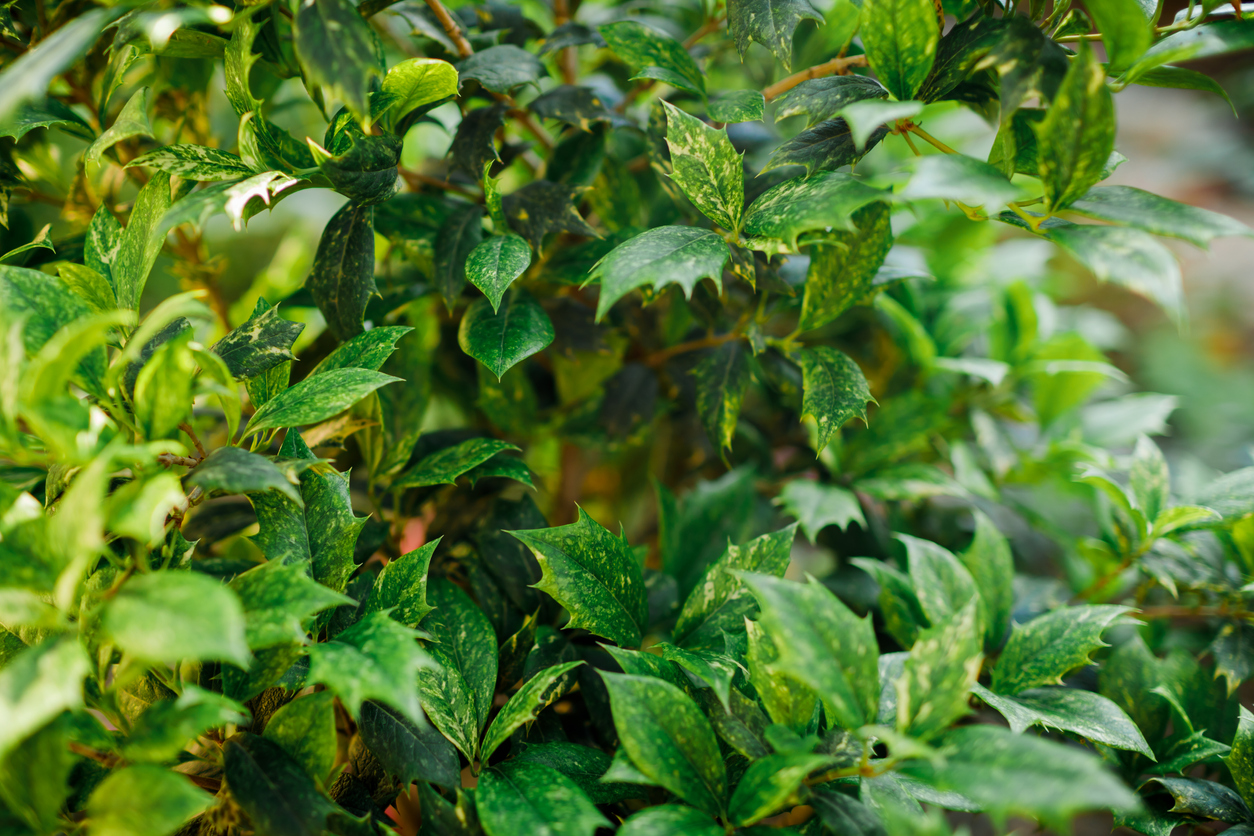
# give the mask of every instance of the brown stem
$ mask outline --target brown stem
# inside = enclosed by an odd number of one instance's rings
[[[168,453],[162,453],[157,456],[157,462],[163,466],[168,467],[174,466],[195,467],[200,463],[201,459],[190,457],[176,455]]]
[[[121,759],[117,755],[101,752],[95,749],[76,742],[71,741],[68,745],[69,750],[74,753],[95,761],[109,768],[111,768],[119,763]]]
[[[513,118],[522,126],[528,130],[545,149],[553,149],[554,141],[545,129],[536,122],[528,111],[520,109],[513,109],[507,112]]]
[[[1225,605],[1216,607],[1171,605],[1145,607],[1135,614],[1136,618],[1149,619],[1213,618],[1223,618],[1244,619],[1251,615],[1242,609],[1231,609]]]
[[[181,422],[177,427],[190,437],[197,451],[199,459],[203,460],[207,455],[205,448],[199,439],[192,426],[187,422]]]
[[[735,330],[725,334],[711,336],[683,343],[658,351],[646,356],[642,362],[652,368],[660,367],[673,357],[681,354],[721,345],[741,337],[739,330]]]
[[[769,86],[763,90],[763,96],[768,102],[781,95],[804,81],[834,75],[847,75],[850,68],[867,66],[867,60],[865,55],[855,55],[846,57],[838,57],[822,64],[816,65],[787,77]]]
[[[556,62],[561,73],[565,84],[574,85],[577,79],[577,53],[575,47],[566,47],[559,51]],[[555,25],[560,26],[570,21],[571,15],[569,0],[554,0],[553,4]]]
[[[416,191],[423,185],[460,194],[473,200],[481,200],[481,195],[461,185],[404,169],[400,169],[400,174],[410,187]]]
[[[709,19],[704,24],[692,33],[683,43],[684,49],[689,49],[695,45],[706,36],[718,30],[725,19],[725,15],[719,14]]]
[[[426,0],[428,6],[443,26],[445,32],[455,45],[461,58],[466,58],[474,53],[473,48],[464,36],[460,27],[449,12],[439,0]]]

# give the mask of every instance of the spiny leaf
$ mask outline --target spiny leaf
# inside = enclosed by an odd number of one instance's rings
[[[441,539],[436,539],[389,562],[378,575],[365,602],[365,612],[390,611],[393,618],[408,626],[417,628],[425,615],[433,608],[426,600],[427,578],[431,558]]]
[[[1028,689],[1013,697],[1000,696],[976,683],[973,693],[1004,716],[1014,732],[1021,733],[1031,726],[1059,729],[1112,747],[1141,753],[1153,760],[1154,756],[1141,731],[1119,706],[1104,696],[1077,688],[1052,687]]]
[[[794,479],[786,484],[776,501],[787,513],[796,518],[807,539],[814,543],[816,536],[830,524],[845,529],[851,523],[857,522],[863,529],[867,527],[858,499],[852,491],[836,485],[824,484],[806,479]]]
[[[1254,230],[1229,216],[1185,204],[1129,186],[1096,186],[1088,191],[1069,207],[1069,211],[1089,217],[1135,228],[1148,232],[1182,239],[1205,248],[1215,237],[1232,236],[1254,236]]]
[[[733,147],[724,130],[716,130],[664,101],[667,114],[666,142],[671,154],[672,179],[704,214],[725,229],[734,233],[739,231],[744,208],[744,172],[740,156]]]
[[[899,100],[912,100],[931,70],[936,54],[942,24],[937,19],[935,9],[929,0],[866,0],[862,7],[862,25],[860,31],[870,65],[887,89]]]
[[[230,584],[243,606],[246,639],[250,649],[257,650],[305,640],[307,623],[319,612],[335,607],[356,604],[353,600],[318,583],[309,577],[307,568],[299,563],[285,563],[272,554],[272,559],[237,576]]]
[[[364,701],[372,699],[380,701],[398,710],[413,723],[424,723],[416,684],[418,671],[431,667],[431,659],[417,645],[418,632],[402,625],[384,612],[366,614],[355,624],[338,634],[334,640],[311,645],[309,651],[310,662],[307,682],[324,684],[341,699],[351,716],[358,717]]]
[[[738,340],[732,340],[719,347],[691,371],[697,385],[696,404],[698,414],[709,438],[720,454],[731,447],[743,400],[751,378],[748,355]]]
[[[722,269],[730,256],[730,250],[724,240],[712,231],[682,226],[664,226],[647,231],[617,246],[595,264],[588,276],[588,281],[599,280],[601,290],[595,318],[599,321],[617,301],[634,289],[650,284],[657,288],[676,282],[689,297],[695,285],[703,278],[712,278],[721,290]]]
[[[472,438],[429,454],[393,482],[392,488],[419,487],[441,484],[455,484],[458,477],[472,470],[505,450],[520,450],[516,446],[500,440],[487,438]]]
[[[874,401],[865,378],[859,366],[844,353],[825,345],[799,351],[797,358],[802,370],[804,398],[801,415],[813,417],[818,425],[818,452],[822,451],[833,434],[852,418],[861,417],[866,422],[867,404]]]
[[[209,349],[222,358],[228,370],[239,380],[255,377],[282,363],[295,359],[290,348],[306,326],[302,323],[280,319],[277,305],[266,309],[261,313],[255,315],[233,330]]]
[[[612,51],[628,65],[643,71],[653,68],[665,71],[663,80],[673,85],[704,95],[705,91],[704,77],[696,63],[679,42],[636,21],[622,21],[599,27],[599,31]],[[653,77],[642,72],[638,77]]]
[[[815,20],[821,27],[824,17],[806,0],[731,0],[727,6],[728,26],[743,61],[751,41],[756,41],[771,51],[786,69],[791,69],[794,31],[803,20]]]
[[[1105,630],[1123,618],[1131,608],[1111,605],[1090,605],[1057,609],[1015,627],[992,673],[991,690],[999,694],[1014,695],[1028,688],[1060,683],[1062,675],[1087,663],[1091,654],[1107,644],[1100,637]]]
[[[779,240],[794,252],[798,247],[797,239],[800,234],[810,231],[856,231],[853,216],[855,212],[870,203],[886,199],[887,193],[866,185],[849,175],[835,172],[820,172],[810,177],[800,177],[787,180],[768,190],[754,200],[745,216],[744,231],[747,236]]]
[[[574,199],[580,190],[564,184],[537,179],[503,198],[502,208],[511,226],[539,252],[546,234],[564,232],[596,238],[598,234],[589,226],[576,209]]]
[[[342,99],[359,121],[366,122],[370,119],[369,96],[371,81],[382,73],[376,61],[372,34],[368,25],[348,0],[302,0],[297,3],[292,21],[293,44],[304,75],[314,85],[325,88],[336,97]]]
[[[832,119],[848,105],[861,100],[886,98],[890,93],[880,82],[868,76],[850,75],[838,75],[804,81],[782,95],[776,101],[775,119],[781,119],[796,115],[804,114],[808,116],[807,127]]]

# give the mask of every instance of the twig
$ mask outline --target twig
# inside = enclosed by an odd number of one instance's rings
[[[933,137],[915,124],[909,124],[905,129],[919,136],[927,142],[943,152],[947,154],[957,154],[958,152]]]
[[[683,43],[684,49],[689,49],[694,46],[706,36],[718,30],[725,19],[725,14],[719,14],[709,19],[699,28],[692,33]]]
[[[419,186],[423,185],[460,194],[473,200],[480,200],[482,196],[476,192],[460,185],[402,168],[399,170],[402,177],[413,190],[417,191]]]
[[[162,453],[157,456],[157,462],[165,467],[178,466],[189,467],[195,467],[200,463],[201,459],[183,456],[167,453]]]
[[[473,48],[464,36],[460,27],[445,7],[440,0],[426,0],[428,6],[443,26],[445,32],[455,45],[461,58],[467,58],[474,53]]]
[[[577,53],[575,47],[566,47],[559,51],[556,62],[563,78],[564,83],[571,85],[575,84],[577,80]],[[571,14],[569,0],[554,0],[553,4],[555,25],[560,27],[571,20]]]
[[[865,55],[855,55],[846,57],[838,57],[822,64],[816,65],[787,77],[769,86],[763,90],[763,96],[769,102],[801,83],[808,80],[834,75],[847,75],[850,68],[867,66],[867,60]]]
[[[536,122],[528,111],[518,108],[508,110],[508,115],[515,119],[518,123],[529,131],[545,149],[553,149],[554,141],[547,131]]]
[[[1231,609],[1226,605],[1215,607],[1201,606],[1161,605],[1141,608],[1139,612],[1135,613],[1135,617],[1145,619],[1209,618],[1248,619],[1251,614],[1241,609]]]
[[[199,439],[192,426],[187,422],[181,422],[177,427],[190,437],[197,451],[199,459],[203,460],[207,455],[205,448]]]
[[[741,334],[738,329],[725,334],[711,336],[683,343],[658,351],[646,356],[642,362],[652,368],[659,368],[674,356],[720,345],[741,338]]]

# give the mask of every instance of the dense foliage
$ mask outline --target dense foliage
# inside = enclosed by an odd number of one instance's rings
[[[1158,445],[1172,399],[1130,389],[1100,340],[1102,315],[1066,289],[1098,280],[1150,299],[1185,328],[1180,268],[1158,235],[1198,244],[1251,231],[1229,218],[1104,180],[1117,164],[1114,94],[1131,84],[1224,91],[1184,62],[1254,46],[1254,23],[1210,0],[1169,19],[1143,0],[1002,5],[971,0],[739,0],[615,5],[597,0],[446,6],[387,0],[100,5],[79,0],[7,0],[0,9],[0,221],[0,833],[117,835],[376,833],[701,835],[762,830],[866,836],[950,832],[943,810],[986,813],[999,831],[1019,816],[1065,831],[1076,814],[1100,810],[1147,836],[1208,821],[1254,833],[1254,719],[1235,696],[1254,672],[1254,467],[1180,495]],[[319,195],[346,197],[317,240],[250,250],[258,212]],[[944,126],[984,125],[988,160],[954,152]]]

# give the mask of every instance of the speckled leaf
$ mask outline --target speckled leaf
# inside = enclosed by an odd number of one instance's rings
[[[509,836],[524,833],[540,836],[590,836],[599,829],[611,827],[610,823],[576,784],[557,770],[539,763],[510,761],[493,767],[481,775],[475,794],[475,805],[481,825],[487,836]]]
[[[923,610],[929,620],[934,624],[938,624],[963,608],[969,600],[976,599],[982,622],[983,604],[976,581],[968,570],[953,554],[936,543],[898,533],[897,538],[905,547],[911,580]]]
[[[850,729],[858,728],[876,718],[879,696],[878,649],[870,616],[860,620],[830,591],[817,581],[801,584],[764,575],[743,573],[741,577],[754,593],[761,608],[760,622],[774,642],[778,657],[773,667],[813,689],[823,701],[830,721]]]
[[[723,266],[731,255],[725,240],[712,231],[693,227],[664,226],[649,230],[617,246],[595,264],[588,275],[588,281],[600,280],[600,290],[596,318],[600,320],[618,300],[634,289],[647,285],[660,289],[669,283],[678,283],[688,297],[702,278],[712,278],[720,290]]]
[[[1026,689],[1043,685],[1060,684],[1063,675],[1087,663],[1092,652],[1108,645],[1101,639],[1101,634],[1131,610],[1127,607],[1110,605],[1092,605],[1060,608],[1040,616],[1024,624],[1016,624],[992,673],[991,690],[999,694],[1014,695]]]
[[[851,306],[865,298],[873,286],[875,277],[892,245],[889,205],[875,201],[859,209],[852,216],[858,232],[841,232],[831,235],[832,242],[812,245],[811,260],[806,282],[799,327],[801,331],[811,330],[832,321]]]
[[[467,472],[466,476],[473,488],[481,478],[505,478],[514,480],[533,488],[535,487],[531,471],[524,461],[517,457],[505,454],[498,454]]]
[[[207,495],[214,491],[221,491],[228,494],[242,494],[278,490],[299,505],[303,505],[297,486],[270,460],[262,456],[234,446],[227,446],[213,450],[189,475],[186,483],[202,488]]]
[[[515,288],[511,290],[499,309],[494,314],[490,301],[485,298],[474,302],[463,316],[458,335],[458,342],[464,352],[480,362],[499,379],[509,369],[548,346],[554,339],[554,330],[549,317],[536,301],[524,291]]]
[[[756,41],[771,51],[786,69],[791,69],[794,32],[802,20],[812,20],[822,25],[823,17],[808,0],[729,0],[727,10],[728,26],[743,61],[751,41]]]
[[[494,313],[499,309],[500,302],[507,289],[531,265],[531,250],[526,241],[517,234],[496,235],[475,247],[468,256],[465,265],[467,279],[484,293],[492,305]]]
[[[356,604],[353,600],[318,583],[309,577],[306,567],[299,564],[285,564],[276,558],[236,576],[230,585],[241,601],[244,611],[246,640],[250,649],[259,650],[292,642],[304,642],[306,638],[306,624],[316,613],[338,606]]]
[[[596,635],[612,640],[622,647],[634,648],[640,645],[647,616],[646,594],[641,566],[624,538],[611,534],[580,509],[578,521],[567,526],[508,532],[533,550],[543,574],[542,580],[534,586],[549,594],[572,614],[568,627],[586,629]]]
[[[331,468],[311,467],[300,474],[302,496],[305,502],[305,520],[314,579],[336,591],[343,591],[356,565],[353,558],[357,538],[368,517],[355,517],[349,494],[348,477]],[[290,458],[309,459],[315,458],[297,431],[286,432],[280,455]],[[257,494],[251,497],[256,505]]]
[[[528,106],[534,112],[544,118],[558,120],[574,126],[585,132],[591,130],[593,123],[613,121],[614,116],[600,96],[593,88],[573,85],[561,85],[534,99]]]
[[[424,622],[423,628],[432,638],[429,648],[437,654],[447,669],[446,675],[460,677],[473,705],[473,736],[476,740],[487,724],[497,677],[497,648],[495,634],[486,616],[464,591],[447,579],[437,578],[429,583],[428,592],[433,609]],[[424,692],[429,694],[430,688],[424,686]]]
[[[659,805],[642,809],[634,813],[625,820],[618,831],[618,836],[725,836],[725,830],[707,814],[687,805]]]
[[[860,33],[871,68],[887,89],[899,100],[912,100],[931,70],[936,54],[941,28],[935,8],[929,0],[865,0],[862,6],[862,21]]]
[[[382,74],[376,59],[373,38],[370,27],[349,0],[300,0],[295,6],[292,22],[293,44],[305,79],[312,85],[322,87],[346,104],[358,120],[365,122],[370,118],[369,97],[372,80]]]
[[[856,146],[849,125],[844,119],[837,118],[819,123],[780,145],[772,154],[762,172],[789,165],[805,166],[808,177],[818,171],[833,170],[854,162],[873,147],[887,135],[887,129],[881,127],[873,132],[860,152]]]
[[[715,349],[691,371],[696,381],[696,408],[707,435],[720,454],[731,447],[743,400],[751,378],[748,354],[740,341],[730,341]]]
[[[723,648],[723,632],[733,633],[743,629],[744,618],[753,614],[756,608],[752,595],[733,571],[744,570],[781,577],[788,566],[791,548],[796,534],[796,524],[770,534],[763,535],[742,545],[729,545],[723,555],[707,569],[701,580],[684,602],[673,632],[675,643],[687,648]]]
[[[139,575],[129,580],[103,609],[101,627],[121,651],[140,660],[176,664],[183,660],[215,660],[247,666],[250,656],[246,641],[243,609],[237,596],[214,579],[200,573],[165,571]],[[153,630],[153,624],[161,624],[161,630]]]
[[[724,764],[713,729],[696,704],[678,688],[665,681],[651,677],[602,673],[602,678],[609,692],[614,722],[622,749],[632,765],[652,782],[668,790],[695,807],[713,816],[723,815],[726,809],[727,777]]]
[[[1005,717],[1014,732],[1021,733],[1031,726],[1063,730],[1112,747],[1141,753],[1153,760],[1154,756],[1138,727],[1117,704],[1099,694],[1075,688],[1054,687],[1029,689],[1013,697],[1000,696],[977,684],[973,690],[978,697]]]
[[[754,200],[744,218],[744,231],[747,236],[774,239],[782,242],[795,252],[797,248],[797,236],[808,231],[855,231],[853,216],[855,212],[870,203],[884,200],[889,196],[886,192],[873,188],[846,174],[834,172],[820,172],[812,176],[791,179],[769,189]]]
[[[999,98],[1001,106],[1001,124],[1006,124],[1021,105],[1033,98],[1039,98],[1044,105],[1053,99],[1069,67],[1069,52],[1061,45],[1056,43],[1026,16],[1013,15],[1006,19],[998,41],[976,65],[976,70],[991,69],[999,74]]]
[[[517,87],[526,84],[538,85],[541,79],[547,75],[544,65],[536,56],[517,46],[510,44],[500,44],[475,53],[458,64],[457,70],[461,84],[471,80],[477,81],[486,89],[496,93],[507,94]]]
[[[433,554],[440,541],[440,537],[420,547],[388,562],[376,579],[365,602],[365,613],[388,610],[393,618],[410,627],[417,627],[427,613],[433,608],[426,600],[428,568]]]
[[[348,408],[371,392],[399,379],[373,370],[356,368],[344,368],[309,377],[268,401],[255,412],[247,427],[245,437],[270,429],[303,426],[320,422]]]
[[[1182,275],[1179,264],[1171,251],[1149,234],[1138,229],[1097,225],[1061,224],[1048,229],[1045,236],[1065,249],[1093,272],[1098,279],[1121,285],[1153,301],[1179,323],[1185,315]]]
[[[399,779],[404,786],[413,781],[426,781],[450,788],[460,786],[460,766],[456,750],[448,740],[429,724],[415,724],[396,711],[381,703],[368,700],[362,704],[358,725],[361,740],[389,774]]]
[[[333,334],[342,341],[361,333],[366,307],[371,297],[377,294],[374,278],[374,246],[373,209],[349,202],[329,220],[321,237],[307,286]]]
[[[254,172],[236,155],[213,148],[188,144],[176,144],[157,149],[137,157],[127,164],[127,168],[139,166],[154,168],[184,179],[203,182],[210,181],[232,180],[251,176]]]
[[[1231,745],[1231,750],[1224,760],[1233,778],[1233,782],[1244,799],[1254,799],[1254,715],[1246,707],[1240,706],[1238,726]]]
[[[845,488],[806,479],[794,479],[785,485],[776,501],[787,513],[795,518],[808,539],[812,544],[820,531],[830,525],[835,525],[842,529],[855,522],[865,529],[866,524],[859,502],[853,492]]]
[[[1230,20],[1219,20],[1168,35],[1153,45],[1119,80],[1124,83],[1132,83],[1147,72],[1162,65],[1218,56],[1254,47],[1254,29],[1244,21]]]
[[[441,227],[436,239],[434,257],[435,283],[450,311],[454,308],[466,282],[466,263],[470,254],[483,239],[483,208],[476,204],[468,204],[448,218]]]
[[[403,143],[401,138],[385,131],[367,135],[347,110],[340,110],[328,127],[324,141],[328,144],[326,149],[311,140],[308,143],[320,170],[334,190],[359,206],[372,206],[385,201],[395,194],[398,182],[397,168]]]
[[[575,684],[575,678],[568,673],[583,663],[582,661],[571,661],[545,668],[530,678],[519,691],[512,695],[493,720],[484,737],[480,758],[485,761],[518,729],[533,721],[542,710],[557,700]]]
[[[760,121],[764,118],[765,108],[765,99],[758,90],[737,90],[725,93],[708,104],[707,112],[712,120],[727,123],[739,123]]]
[[[1069,207],[1069,211],[1088,217],[1136,228],[1147,232],[1186,240],[1201,247],[1206,247],[1216,237],[1254,235],[1254,230],[1229,216],[1185,204],[1129,186],[1096,186],[1088,191]]]
[[[747,643],[746,658],[749,680],[771,720],[800,732],[807,730],[818,717],[818,699],[813,690],[795,679],[780,672],[774,665],[778,660],[778,652],[771,638],[758,622],[745,619],[745,626]]]
[[[65,104],[53,97],[37,104],[33,103],[23,106],[0,126],[0,137],[11,137],[16,140],[21,140],[27,133],[38,128],[57,127],[69,134],[90,141],[95,139],[95,133],[87,122]]]
[[[730,697],[732,681],[741,670],[738,663],[721,650],[680,648],[667,642],[661,642],[650,647],[649,652],[658,655],[686,671],[690,682],[694,679],[705,682],[724,711],[730,711]],[[724,641],[719,643],[725,645]]]
[[[1009,543],[989,517],[979,510],[974,510],[976,528],[974,537],[968,549],[958,556],[973,578],[979,578],[980,596],[984,604],[986,617],[985,634],[985,648],[990,651],[1001,647],[1004,636],[1009,627],[1009,621],[1014,602],[1013,580],[1015,571],[1014,562]]]
[[[427,455],[391,484],[394,489],[456,483],[456,479],[505,450],[520,450],[517,446],[501,440],[488,438],[472,438]]]
[[[895,683],[897,700],[896,721],[898,730],[920,740],[927,740],[942,732],[957,720],[969,713],[968,696],[978,677],[983,658],[978,599],[972,598],[961,609],[940,620],[934,620],[934,626],[921,631],[904,662],[902,673]]]
[[[280,318],[277,305],[264,310],[233,330],[216,343],[210,349],[221,358],[232,375],[238,379],[245,379],[257,376],[282,363],[295,359],[290,348],[306,326],[302,323],[293,322]]]
[[[1044,186],[1045,208],[1052,213],[1068,207],[1102,179],[1107,160],[1114,148],[1115,122],[1111,93],[1105,82],[1105,71],[1086,44],[1082,44],[1079,57],[1074,61],[1043,120],[1034,126],[1037,136],[1039,172]]]
[[[866,423],[868,402],[873,402],[866,379],[858,365],[844,353],[826,345],[798,351],[797,360],[803,372],[803,393],[802,417],[809,416],[814,418],[818,427],[818,451],[822,451],[833,434],[852,418],[859,417]]]
[[[23,647],[6,658],[4,667],[0,669],[0,706],[6,721],[0,726],[0,757],[7,757],[13,749],[67,710],[79,709],[83,706],[84,682],[94,666],[76,637],[64,636],[43,641],[32,647]]]
[[[1225,678],[1229,697],[1233,694],[1242,682],[1254,676],[1254,628],[1243,622],[1233,622],[1221,626],[1209,649],[1215,660],[1215,676]]]
[[[1007,20],[980,14],[972,16],[955,24],[939,41],[931,73],[917,92],[916,98],[929,103],[943,99],[969,78],[977,65],[1001,39]]]
[[[118,301],[118,307],[124,310],[138,310],[140,298],[150,273],[164,242],[164,237],[154,234],[170,206],[170,175],[164,172],[158,172],[150,177],[137,196],[126,227],[121,235],[118,249],[111,266],[111,274]]]
[[[591,44],[601,48],[605,47],[606,43],[599,33],[585,25],[573,22],[568,22],[557,27],[543,39],[539,54],[544,55],[558,50],[587,44]]]
[[[700,120],[665,102],[667,117],[666,141],[671,153],[672,179],[704,214],[725,229],[734,233],[739,230],[744,207],[744,172],[740,155],[734,149],[724,130],[715,130]]]
[[[104,152],[118,143],[137,136],[153,137],[153,129],[147,114],[150,104],[151,88],[142,86],[127,102],[112,125],[102,133],[87,149],[84,154],[84,162],[98,162]]]
[[[1141,788],[1142,793],[1151,796],[1156,794],[1155,787],[1169,794],[1174,802],[1168,812],[1185,814],[1191,817],[1215,820],[1230,823],[1245,823],[1250,821],[1254,815],[1240,796],[1231,789],[1221,784],[1206,779],[1157,777],[1149,779]]]
[[[333,641],[315,643],[309,647],[310,664],[306,682],[324,684],[338,696],[351,716],[358,717],[364,700],[378,700],[401,712],[405,717],[416,724],[424,722],[417,684],[419,672],[430,669],[433,661],[417,644],[418,632],[399,623],[384,612],[369,614],[337,635]]]
[[[342,344],[320,362],[311,374],[319,374],[346,368],[359,368],[378,371],[395,350],[398,340],[415,329],[407,326],[384,326],[371,329]]]
[[[190,782],[183,776],[162,766],[147,764],[136,764],[107,772],[99,783],[95,784],[87,801],[85,812],[91,817],[93,834],[104,836],[161,836],[178,831],[214,803],[214,797]],[[25,828],[15,832],[31,832]],[[142,803],[136,803],[136,799],[143,799]]]
[[[598,28],[610,49],[622,60],[635,69],[661,68],[669,73],[668,83],[704,95],[705,91],[704,77],[696,63],[680,43],[674,39],[636,21],[629,20],[608,24]]]
[[[731,798],[728,811],[731,821],[738,826],[747,826],[782,810],[786,806],[795,803],[807,776],[834,763],[830,756],[800,752],[770,754],[752,763],[741,778]]]
[[[299,764],[277,744],[258,735],[241,732],[228,739],[223,747],[223,773],[231,788],[231,798],[249,818],[251,824],[257,831],[295,836],[312,836],[324,832],[327,816],[333,806],[318,790],[316,785]]]
[[[778,98],[775,116],[777,120],[804,113],[808,118],[808,126],[833,119],[846,105],[869,99],[882,99],[888,96],[888,90],[872,77],[855,75],[838,75],[804,81]]]
[[[506,217],[513,229],[525,238],[538,252],[547,234],[564,232],[590,237],[598,237],[596,233],[579,214],[574,203],[580,189],[564,184],[537,179],[503,198],[502,205]]]
[[[502,105],[496,104],[486,107],[477,108],[466,113],[459,124],[451,146],[454,167],[477,179],[482,176],[486,164],[500,160],[495,144],[495,134],[503,123],[506,108]]]

